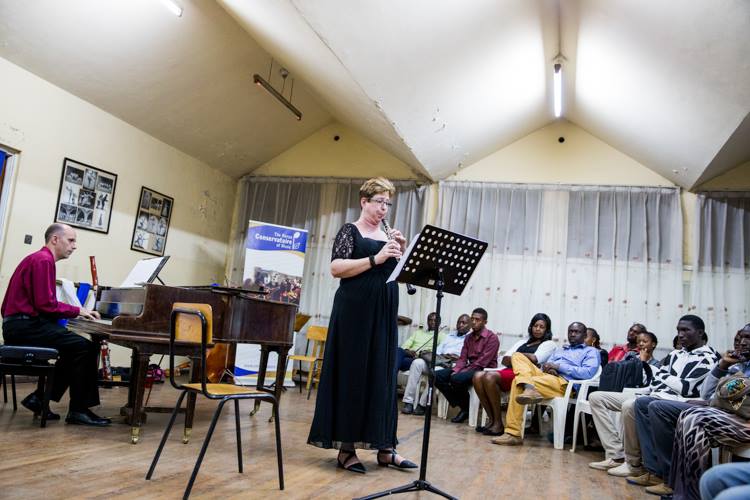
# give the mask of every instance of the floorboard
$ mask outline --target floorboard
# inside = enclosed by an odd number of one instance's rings
[[[169,414],[149,414],[138,445],[129,444],[129,426],[117,423],[108,428],[90,428],[51,422],[42,430],[26,409],[12,410],[12,403],[0,404],[0,430],[3,440],[0,456],[0,499],[105,498],[180,499],[208,426],[216,403],[199,398],[191,443],[183,445],[181,427],[173,432],[151,482],[144,479]],[[314,396],[308,401],[294,389],[282,395],[281,414],[286,490],[278,491],[272,422],[268,422],[271,407],[264,405],[256,416],[248,417],[252,402],[241,403],[243,440],[244,474],[237,473],[233,405],[226,405],[192,492],[192,498],[345,499],[405,484],[418,478],[418,473],[376,467],[374,452],[359,452],[369,472],[363,476],[335,468],[335,452],[305,445],[314,406]],[[638,499],[653,498],[641,489],[586,466],[588,462],[602,459],[601,453],[555,450],[544,438],[527,438],[525,446],[508,448],[495,445],[469,427],[433,418],[427,479],[437,487],[463,499],[505,498]],[[400,453],[418,463],[421,449],[423,418],[401,415],[399,422]],[[102,405],[96,412],[121,420],[117,415],[126,398],[126,388],[101,389]],[[178,393],[167,384],[154,386],[149,404],[173,405]],[[400,495],[404,500],[439,498],[426,492]],[[19,400],[32,390],[32,383],[17,384]],[[65,416],[66,405],[54,403],[51,409]]]

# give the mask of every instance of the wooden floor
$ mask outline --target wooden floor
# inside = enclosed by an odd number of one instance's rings
[[[11,402],[0,406],[0,499],[107,498],[180,498],[214,410],[214,403],[199,398],[192,442],[183,446],[179,427],[169,440],[152,481],[143,479],[167,420],[167,414],[150,414],[137,446],[129,443],[129,427],[119,423],[107,428],[86,428],[53,421],[43,430],[25,408],[13,413]],[[237,473],[233,407],[227,404],[192,492],[193,498],[227,498],[346,499],[409,483],[418,478],[418,473],[376,467],[374,451],[359,453],[369,472],[363,476],[335,468],[335,452],[305,445],[315,403],[294,390],[287,391],[282,398],[281,414],[286,490],[278,491],[274,449],[273,424],[267,422],[271,411],[265,404],[257,416],[248,417],[251,402],[243,402],[242,413],[245,473]],[[469,427],[433,418],[428,478],[434,485],[462,499],[506,498],[651,499],[642,489],[587,467],[588,462],[604,458],[599,453],[556,450],[543,438],[529,438],[523,447],[507,448],[495,445]],[[418,463],[421,449],[423,418],[402,415],[399,421],[399,452]],[[103,403],[97,413],[114,417],[125,400],[125,388],[101,390]],[[177,393],[168,385],[155,386],[149,404],[173,405]],[[440,498],[426,492],[400,495],[404,499]],[[31,383],[18,384],[19,399],[31,391]],[[54,404],[52,409],[64,415],[66,405]]]

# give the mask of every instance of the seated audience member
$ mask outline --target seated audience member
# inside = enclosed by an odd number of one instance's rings
[[[506,445],[523,445],[521,434],[522,419],[525,405],[538,403],[545,399],[564,395],[568,381],[573,379],[580,380],[592,378],[600,365],[600,356],[595,348],[585,345],[586,327],[583,323],[575,322],[568,326],[568,345],[556,349],[547,362],[543,364],[541,370],[524,354],[517,352],[511,356],[511,363],[515,374],[510,395],[506,418],[506,426],[504,435],[492,439],[493,444]]]
[[[476,308],[471,315],[471,333],[467,335],[460,355],[454,367],[442,369],[435,372],[435,385],[443,394],[451,405],[460,407],[460,411],[451,421],[456,424],[468,420],[469,398],[468,390],[472,383],[472,379],[475,372],[497,367],[497,355],[499,348],[499,340],[497,335],[486,328],[487,316],[486,310],[482,308]]]
[[[600,355],[601,367],[605,367],[609,360],[609,356],[606,350],[602,349],[600,345],[600,337],[597,331],[593,328],[588,327],[586,331],[586,335],[585,344],[595,348],[599,351]]]
[[[706,395],[700,390],[710,373],[721,357],[716,351],[706,344],[707,337],[703,321],[696,316],[679,322],[677,329],[683,349],[689,350],[691,346],[698,346],[690,351],[691,355],[680,370],[673,367],[674,374],[689,370],[689,374],[682,378],[691,380],[688,394],[676,397],[666,396],[659,392],[637,398],[634,405],[634,413],[638,438],[642,452],[643,464],[646,470],[644,474],[628,477],[628,482],[647,487],[646,492],[657,495],[668,495],[673,492],[665,483],[669,476],[676,422],[681,412],[693,406],[687,399]],[[684,387],[684,381],[676,380],[671,375],[663,376],[657,372],[655,379],[675,390]],[[711,389],[711,395],[716,388],[715,383]]]
[[[522,339],[515,343],[505,354],[499,362],[504,368],[494,371],[475,372],[472,384],[489,419],[487,426],[476,425],[475,431],[492,436],[500,436],[503,432],[503,428],[501,416],[501,392],[509,392],[514,375],[511,363],[511,356],[516,352],[524,354],[533,364],[538,366],[546,362],[557,346],[552,340],[551,321],[547,314],[539,313],[533,316],[528,327],[528,337]]]
[[[643,362],[653,367],[660,367],[661,361],[654,358],[653,353],[658,344],[658,339],[654,333],[647,331],[638,335],[638,352],[634,351],[629,351],[623,359],[625,361],[632,359],[639,359]]]
[[[672,346],[673,344],[673,350],[678,350],[680,347],[680,342],[679,337],[680,336],[676,335],[673,339]],[[668,354],[660,361],[660,365],[663,365],[669,358],[669,354]]]
[[[428,391],[423,391],[420,397],[420,401],[414,407],[416,395],[418,390],[421,377],[428,368],[427,360],[421,357],[414,360],[409,369],[409,376],[403,399],[404,405],[401,412],[407,414],[424,415],[427,402]],[[439,360],[443,359],[451,365],[457,360],[461,352],[465,338],[465,334],[470,330],[469,324],[470,318],[468,314],[463,314],[459,316],[456,325],[456,329],[448,334],[437,347],[437,351],[436,368]]]
[[[639,323],[634,323],[627,332],[627,342],[624,344],[614,346],[610,351],[608,356],[610,362],[614,362],[622,360],[629,351],[638,351],[637,342],[637,334],[647,331],[646,327]]]
[[[745,500],[750,498],[750,462],[743,462],[741,463],[733,463],[723,464],[713,467],[704,474],[700,481],[700,498],[703,500]]]
[[[667,479],[667,485],[671,488],[675,499],[699,499],[703,494],[703,481],[700,476],[711,466],[711,448],[719,446],[733,447],[750,445],[750,422],[716,407],[694,406],[680,413],[676,425],[671,454],[671,467]],[[733,350],[726,353],[707,377],[700,393],[706,401],[712,397],[721,378],[731,374],[740,373],[750,377],[750,323],[738,332]],[[699,495],[698,481],[701,480],[701,495]],[[750,498],[747,494],[742,498]]]
[[[398,371],[405,371],[409,370],[412,363],[418,356],[420,352],[424,352],[431,351],[433,343],[433,334],[437,321],[437,314],[434,311],[427,316],[427,328],[418,328],[408,337],[398,349],[397,354],[397,362],[396,366]],[[445,334],[439,332],[438,339],[439,344],[444,338]]]
[[[646,483],[647,487],[662,482],[650,476],[642,464],[641,447],[651,443],[642,444],[639,440],[635,417],[636,397],[632,394],[619,392],[597,391],[589,397],[593,420],[605,451],[605,461],[588,464],[594,469],[607,470],[608,474],[615,476],[638,478],[639,484]],[[695,315],[686,315],[679,319],[677,328],[681,343],[684,347],[673,351],[668,355],[663,364],[653,371],[653,379],[647,390],[650,396],[649,401],[658,398],[684,401],[689,398],[697,398],[702,383],[715,363],[715,351],[703,346],[702,337],[704,333],[702,320]],[[622,412],[622,435],[616,424],[614,412]]]

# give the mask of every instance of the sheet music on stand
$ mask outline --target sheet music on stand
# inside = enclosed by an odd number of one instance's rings
[[[449,231],[430,225],[425,225],[422,231],[414,238],[396,267],[386,282],[396,281],[404,283],[410,283],[415,286],[436,289],[438,269],[442,269],[444,281],[443,291],[456,295],[460,295],[471,277],[487,247],[487,243],[477,239]]]
[[[133,268],[120,286],[122,288],[137,287],[147,283],[151,283],[157,278],[159,273],[166,263],[170,256],[164,256],[162,257],[148,258],[137,261]]]

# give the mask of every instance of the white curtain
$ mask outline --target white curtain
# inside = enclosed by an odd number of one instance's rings
[[[628,328],[634,321],[643,323],[658,336],[663,346],[670,346],[677,318],[682,314],[682,219],[678,189],[668,188],[529,185],[453,182],[440,182],[438,226],[489,242],[488,250],[462,297],[446,295],[443,317],[453,318],[476,307],[488,309],[490,328],[503,333],[502,347],[506,348],[525,333],[531,316],[543,311],[552,317],[555,338],[565,339],[567,324],[579,320],[599,331],[604,347],[623,342]]]
[[[694,259],[690,290],[690,311],[704,318],[711,346],[723,351],[731,348],[735,333],[750,321],[749,311],[750,307],[750,192],[704,192],[698,194],[696,202],[696,227],[693,251]]]
[[[309,233],[300,306],[300,311],[313,317],[311,324],[327,325],[335,291],[338,287],[338,280],[331,276],[329,268],[333,242],[338,231],[345,222],[353,222],[360,216],[359,189],[365,179],[297,178],[247,177],[241,180],[237,210],[238,223],[236,232],[233,236],[231,264],[231,281],[235,284],[241,283],[244,266],[244,247],[248,221],[253,220],[307,229]],[[429,189],[412,181],[393,181],[397,191],[388,217],[392,227],[400,229],[409,239],[423,226],[428,203]],[[415,318],[414,313],[419,311],[419,297],[407,296],[402,286],[400,314]]]

